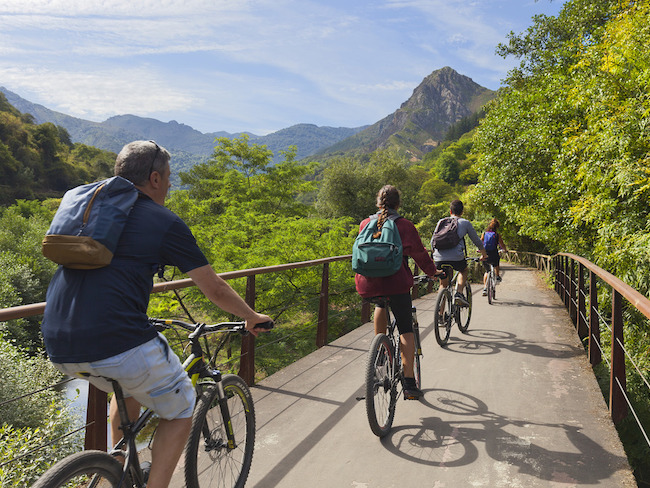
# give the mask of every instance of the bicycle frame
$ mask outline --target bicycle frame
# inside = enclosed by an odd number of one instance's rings
[[[401,345],[398,333],[397,338],[395,333],[396,329],[396,320],[394,316],[391,316],[390,306],[387,300],[386,309],[386,315],[388,324],[386,334],[394,351],[392,368],[393,368],[392,385],[396,388],[401,382],[402,371],[401,355]]]
[[[113,456],[120,456],[124,455],[125,459],[123,472],[125,477],[130,472],[135,486],[145,487],[144,475],[140,466],[136,443],[136,437],[148,422],[154,413],[152,409],[146,408],[133,423],[129,419],[122,388],[117,381],[111,379],[121,422],[120,428],[123,432],[123,437],[118,441],[110,452]],[[197,326],[195,330],[188,337],[191,347],[191,352],[182,364],[197,392],[197,398],[201,393],[201,378],[208,378],[217,389],[218,393],[218,401],[223,419],[230,419],[226,395],[221,382],[223,374],[217,369],[209,370],[204,360],[203,350],[199,342],[206,325],[202,323]],[[237,446],[231,422],[226,420],[225,424],[227,437],[227,447],[234,450]],[[166,325],[172,325],[174,321],[167,321]],[[209,438],[210,433],[208,431],[203,433]]]

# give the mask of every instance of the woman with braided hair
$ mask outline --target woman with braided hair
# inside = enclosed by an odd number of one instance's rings
[[[387,299],[393,312],[400,335],[402,362],[404,370],[404,391],[405,399],[419,399],[423,392],[417,387],[414,377],[414,357],[415,351],[411,310],[412,304],[410,291],[413,285],[413,276],[407,262],[409,256],[413,258],[420,269],[432,278],[437,274],[436,266],[426,250],[416,229],[412,222],[398,215],[397,211],[401,202],[399,189],[391,185],[384,185],[377,194],[377,206],[380,212],[363,220],[360,225],[360,232],[373,219],[377,218],[379,231],[390,215],[397,215],[395,222],[402,241],[404,261],[401,268],[393,275],[385,277],[367,277],[359,274],[355,276],[356,289],[363,298],[370,300],[376,305],[374,316],[375,334],[386,333],[387,327],[386,302],[383,298]]]

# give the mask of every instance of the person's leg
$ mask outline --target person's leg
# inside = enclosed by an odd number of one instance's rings
[[[400,335],[400,340],[401,346],[400,350],[402,361],[404,377],[407,378],[414,378],[414,366],[415,344],[413,332]]]
[[[387,318],[386,309],[376,305],[373,319],[375,335],[380,334],[385,334],[387,330]]]
[[[117,406],[117,403],[114,395],[110,402],[109,412],[111,435],[111,445],[115,445],[123,436],[121,428],[121,420]],[[140,411],[141,404],[132,397],[126,397],[125,402],[129,419],[132,422],[138,418]]]
[[[457,292],[459,292],[464,295],[463,292],[465,288],[465,285],[467,281],[468,273],[468,268],[466,267],[465,269],[459,272],[456,289]]]
[[[181,419],[167,420],[161,419],[157,428],[154,438],[152,448],[152,459],[151,470],[147,484],[147,488],[167,488],[177,464],[185,446],[191,427],[191,418],[179,418]]]

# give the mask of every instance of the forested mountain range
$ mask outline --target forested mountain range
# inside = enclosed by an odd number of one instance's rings
[[[370,126],[351,128],[320,127],[313,124],[298,124],[264,136],[249,134],[251,144],[265,144],[278,159],[281,150],[285,150],[293,145],[297,146],[296,158],[300,160],[317,154],[319,159],[351,152],[367,153],[379,148],[393,147],[407,152],[418,159],[441,141],[451,125],[479,110],[482,105],[494,96],[494,92],[475,83],[469,78],[458,73],[451,68],[447,67],[435,71],[424,79],[411,96],[397,111]],[[211,155],[216,137],[239,138],[243,133],[214,132],[202,133],[185,124],[174,121],[167,122],[131,115],[118,115],[101,122],[94,122],[70,116],[31,102],[0,86],[10,104],[23,113],[30,113],[37,124],[50,122],[67,130],[72,141],[118,153],[124,144],[136,139],[154,139],[172,152],[178,171],[187,168]]]

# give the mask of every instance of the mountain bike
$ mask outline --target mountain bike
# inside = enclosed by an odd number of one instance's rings
[[[376,304],[380,299],[385,306],[388,325],[386,334],[378,334],[374,337],[369,350],[366,371],[366,393],[365,397],[367,418],[372,432],[379,437],[383,437],[389,433],[393,422],[397,399],[402,391],[397,388],[403,388],[403,375],[400,348],[399,333],[396,326],[395,318],[391,316],[389,301],[384,297],[378,297],[368,300]],[[412,306],[411,310],[415,345],[414,368],[416,387],[421,388],[421,368],[420,359],[422,353],[416,307]],[[427,275],[414,277],[414,284],[418,284],[431,280]]]
[[[446,287],[441,287],[439,291],[436,303],[436,313],[434,319],[434,334],[437,342],[442,348],[447,344],[454,321],[462,333],[466,333],[469,327],[472,311],[472,291],[469,282],[466,282],[463,292],[468,304],[468,305],[455,304],[455,290],[459,272],[454,270],[450,265],[442,264],[441,268],[445,273],[448,283]],[[477,262],[481,259],[479,258],[467,258]]]
[[[193,413],[191,429],[185,450],[185,483],[188,488],[213,487],[243,487],[248,476],[253,456],[255,432],[255,417],[253,399],[246,384],[239,376],[232,374],[222,374],[218,369],[211,369],[204,359],[204,352],[200,342],[201,337],[215,333],[246,335],[245,322],[225,322],[209,325],[202,323],[192,324],[178,320],[149,318],[150,322],[159,330],[169,329],[190,331],[188,336],[190,352],[183,365],[196,390],[197,400]],[[83,487],[142,488],[146,487],[146,472],[140,464],[136,444],[136,437],[152,419],[154,412],[146,408],[135,422],[129,420],[122,388],[116,380],[106,378],[112,383],[120,417],[123,437],[109,453],[97,450],[88,450],[68,456],[51,467],[31,488]],[[273,321],[255,326],[262,329],[273,328]],[[207,361],[213,363],[218,349],[214,353]],[[117,458],[122,458],[123,464]]]

